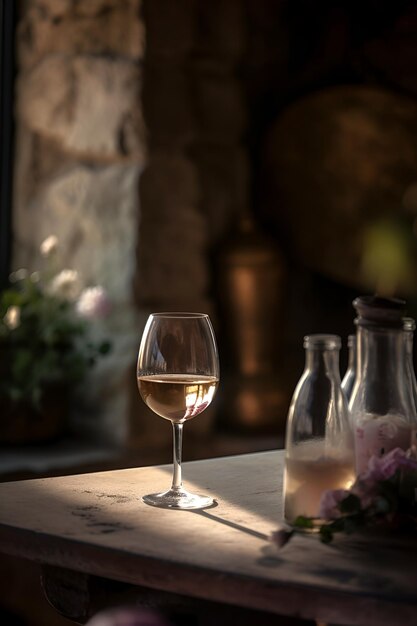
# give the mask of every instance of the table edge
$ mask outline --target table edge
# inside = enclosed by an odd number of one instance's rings
[[[331,590],[312,585],[291,583],[286,584],[281,581],[266,580],[262,582],[248,575],[222,573],[206,568],[130,553],[122,550],[89,544],[69,538],[56,537],[37,531],[21,529],[0,523],[0,551],[12,556],[35,561],[44,565],[51,565],[121,582],[221,603],[306,619],[316,619],[337,624],[392,626],[393,616],[405,625],[414,623],[417,607],[417,596],[415,602],[395,602],[373,594],[359,594],[347,591]],[[112,552],[112,562],[109,567],[108,552]],[[103,572],[104,558],[107,566]]]

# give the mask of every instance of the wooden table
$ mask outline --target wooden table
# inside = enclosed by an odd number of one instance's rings
[[[405,626],[417,624],[417,544],[398,538],[365,541],[361,538],[337,539],[330,546],[322,545],[316,537],[297,535],[279,552],[269,543],[269,536],[280,520],[283,459],[283,453],[274,451],[184,464],[185,486],[200,492],[212,494],[218,501],[217,507],[202,511],[178,511],[153,508],[142,503],[139,496],[168,487],[171,476],[171,466],[149,467],[0,484],[0,551],[36,561],[44,565],[46,590],[53,593],[54,579],[80,602],[90,575],[148,589],[274,613],[313,619],[334,624]],[[71,572],[80,572],[77,584],[71,582]]]

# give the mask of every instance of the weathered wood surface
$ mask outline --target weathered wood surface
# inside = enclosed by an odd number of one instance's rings
[[[312,618],[337,624],[404,626],[417,624],[417,542],[396,537],[384,540],[338,539],[330,546],[322,545],[315,536],[297,536],[278,553],[267,540],[281,517],[282,452],[268,452],[185,464],[186,485],[193,490],[214,495],[219,506],[205,511],[189,512],[158,509],[142,504],[139,495],[163,489],[169,485],[172,471],[169,466],[141,468],[0,484],[0,550],[44,563],[112,579],[199,598],[288,615]]]

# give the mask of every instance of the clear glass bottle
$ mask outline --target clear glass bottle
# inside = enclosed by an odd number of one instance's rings
[[[306,352],[305,369],[293,395],[287,421],[284,484],[284,518],[290,524],[300,515],[317,517],[322,493],[328,489],[347,488],[354,478],[353,444],[346,399],[341,389],[339,369],[340,336],[319,334],[304,337],[304,345]]]
[[[416,412],[407,363],[406,334],[403,330],[403,321],[405,302],[401,300],[381,298],[376,296],[358,297],[353,303],[358,315],[357,322],[357,377],[349,405],[354,432],[355,450],[355,466],[357,474],[365,471],[371,456],[382,456],[394,448],[399,447],[406,450],[411,447],[413,430],[416,422]]]
[[[406,346],[406,350],[407,370],[411,385],[415,408],[417,413],[417,384],[414,366],[413,357],[413,344],[414,332],[416,328],[416,324],[414,319],[409,317],[403,317],[403,328],[405,335]]]
[[[356,377],[356,335],[349,335],[348,338],[348,366],[345,374],[342,381],[341,386],[346,398],[347,402],[349,403]]]

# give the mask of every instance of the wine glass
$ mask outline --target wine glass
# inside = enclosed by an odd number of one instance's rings
[[[200,509],[213,505],[212,497],[198,495],[187,492],[182,485],[181,464],[183,424],[198,415],[209,406],[217,389],[219,378],[219,360],[214,332],[208,315],[200,313],[171,313],[152,313],[147,320],[140,345],[137,368],[137,377],[138,387],[143,400],[152,411],[163,418],[171,421],[173,429],[173,458],[174,464],[172,486],[168,491],[147,495],[142,498],[145,503],[157,507],[181,509]]]

